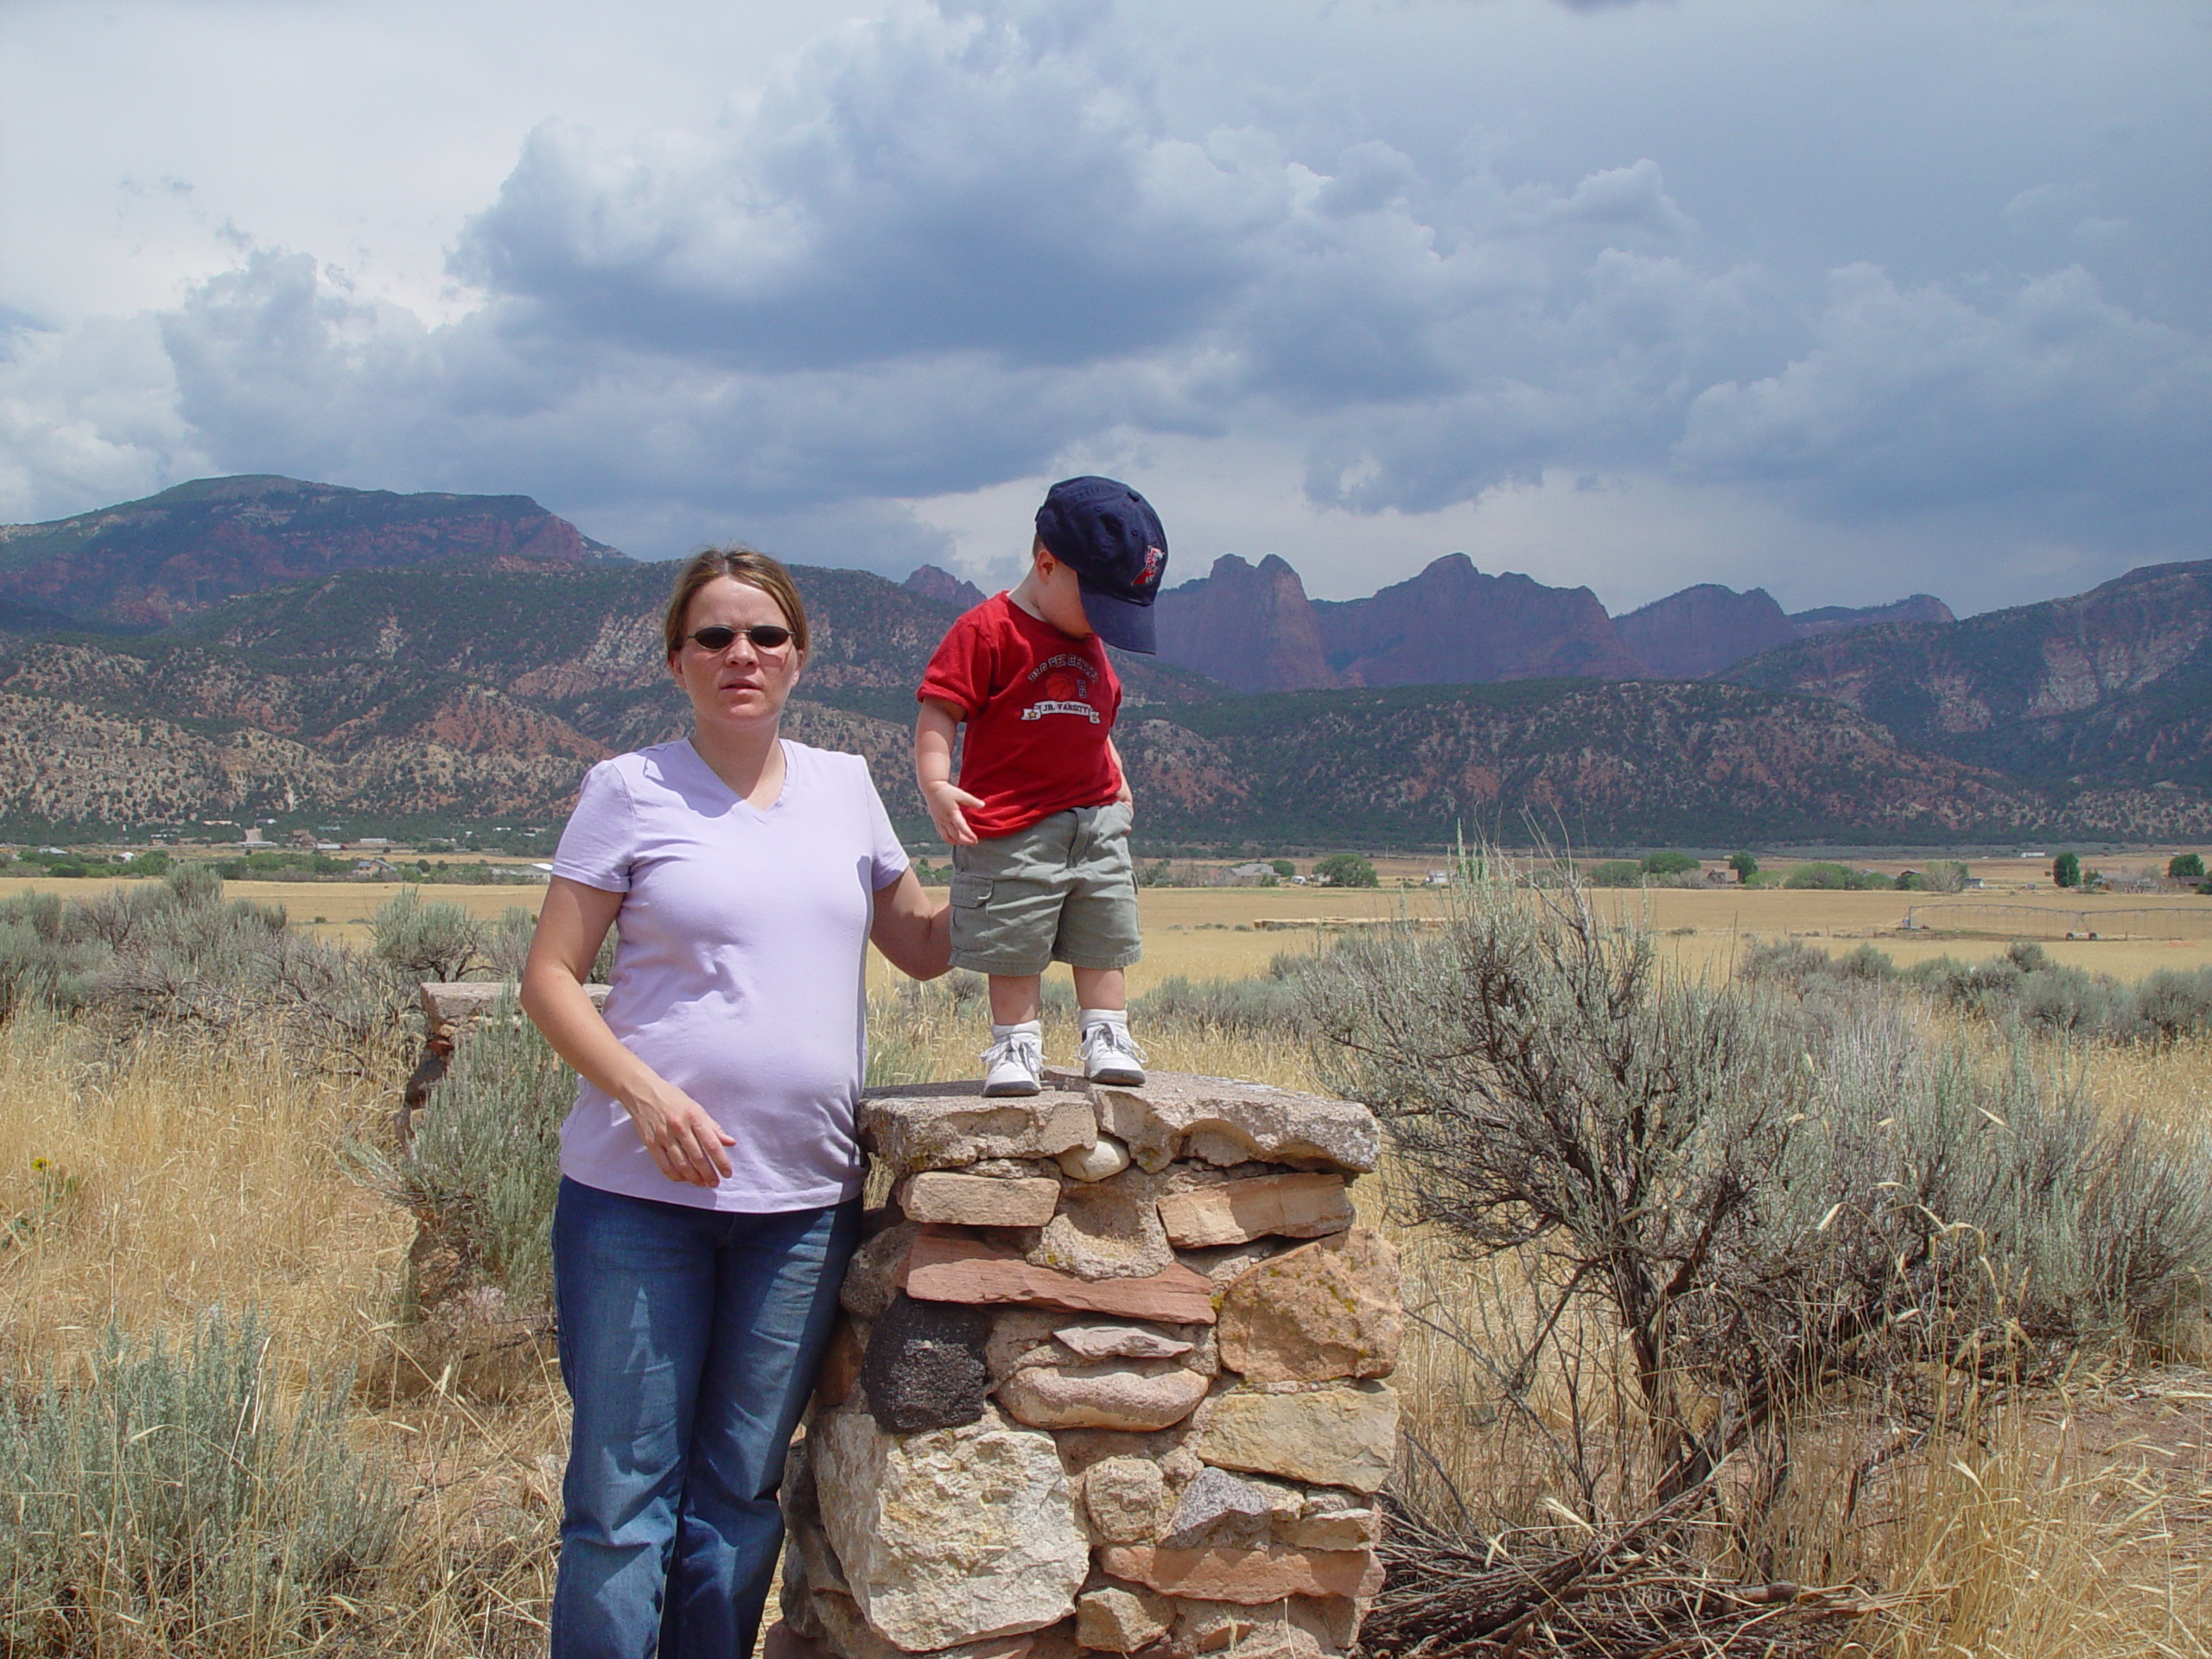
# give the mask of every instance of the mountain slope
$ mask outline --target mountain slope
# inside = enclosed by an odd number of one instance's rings
[[[1797,639],[1798,629],[1763,588],[1738,594],[1723,586],[1707,583],[1688,588],[1613,620],[1617,634],[1653,677],[1668,679],[1699,679],[1758,652]]]
[[[1232,838],[1315,844],[1442,844],[1461,830],[1523,842],[1530,831],[1574,842],[1721,842],[1742,837],[1864,843],[1927,842],[2061,833],[2123,839],[2202,834],[2212,828],[2212,803],[2196,791],[2115,791],[2095,796],[2025,788],[1984,769],[1902,748],[1880,727],[1833,703],[1719,683],[1549,681],[1490,687],[1312,693],[1228,700],[1135,723],[1121,743],[1131,763],[1144,833],[1172,839]]]
[[[1463,553],[1436,559],[1414,577],[1359,601],[1316,603],[1315,607],[1327,662],[1348,684],[1374,686],[1470,683],[1562,676],[1618,678],[1632,677],[1642,668],[1618,638],[1601,604],[1587,588],[1552,588],[1519,574],[1490,575],[1480,572]]]
[[[109,627],[145,628],[200,612],[238,594],[343,570],[401,567],[490,556],[522,565],[585,566],[622,558],[526,497],[412,494],[355,490],[271,476],[198,480],[138,500],[47,524],[0,526],[0,626],[10,609],[35,626],[43,613]]]
[[[1162,592],[1154,603],[1160,655],[1167,661],[1198,670],[1243,692],[1262,692],[1332,687],[1342,682],[1326,661],[1317,613],[1294,568],[1273,554],[1255,567],[1231,554],[1217,559],[1206,576]]]
[[[1902,624],[1799,641],[1735,666],[1726,677],[1741,683],[1827,697],[1882,723],[1904,742],[2037,781],[2212,786],[2212,561],[2142,568],[2079,595],[1976,616],[1961,622]]]

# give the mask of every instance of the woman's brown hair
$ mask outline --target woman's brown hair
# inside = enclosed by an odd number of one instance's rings
[[[810,632],[803,601],[786,568],[772,557],[740,544],[723,548],[709,548],[693,556],[680,569],[664,615],[664,630],[668,658],[672,660],[683,645],[690,605],[700,589],[716,577],[725,576],[766,593],[782,610],[798,652],[805,654],[810,644]]]

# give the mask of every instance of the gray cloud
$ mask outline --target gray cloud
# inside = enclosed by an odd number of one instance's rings
[[[255,248],[157,316],[16,334],[0,371],[1,486],[10,501],[62,511],[200,469],[277,470],[417,487],[527,488],[635,551],[667,554],[736,528],[794,556],[891,568],[943,554],[944,538],[901,504],[1033,476],[1117,435],[1266,435],[1302,456],[1306,494],[1319,508],[1427,514],[1552,474],[1637,475],[1761,494],[1825,522],[1872,526],[1940,513],[2031,514],[2114,557],[2202,541],[2212,370],[2188,305],[2156,307],[2136,273],[2126,191],[2017,180],[1986,193],[1985,241],[2005,258],[1932,269],[1918,244],[1827,270],[1751,224],[1704,149],[1679,168],[1659,128],[1567,152],[1515,148],[1444,94],[1393,104],[1391,75],[1348,52],[1306,108],[1242,61],[1238,21],[1067,3],[944,0],[822,35],[723,123],[607,144],[575,120],[543,122],[450,253],[472,307],[441,324],[352,284],[310,252]],[[1713,30],[1687,8],[1580,6],[1618,14],[1586,22],[1542,11],[1550,30]],[[1529,31],[1530,8],[1449,8],[1452,26]],[[1446,13],[1414,6],[1376,14],[1414,40]],[[1325,39],[1322,22],[1291,18],[1275,38]]]

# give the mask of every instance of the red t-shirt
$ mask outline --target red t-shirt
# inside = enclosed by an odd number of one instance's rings
[[[1108,743],[1122,692],[1098,636],[1077,639],[1024,612],[1002,592],[963,614],[953,624],[927,666],[917,697],[939,699],[963,709],[967,725],[957,783],[986,804],[964,812],[970,827],[983,839],[1009,836],[1058,811],[1105,804],[1117,795],[1121,782]]]

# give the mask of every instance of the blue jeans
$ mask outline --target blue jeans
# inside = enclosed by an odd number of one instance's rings
[[[745,1215],[625,1196],[562,1179],[552,1234],[560,1366],[574,1408],[550,1640],[556,1659],[749,1659],[783,1536],[777,1494],[786,1451],[836,1315],[839,1282],[859,1233],[860,1202],[794,1212]]]

